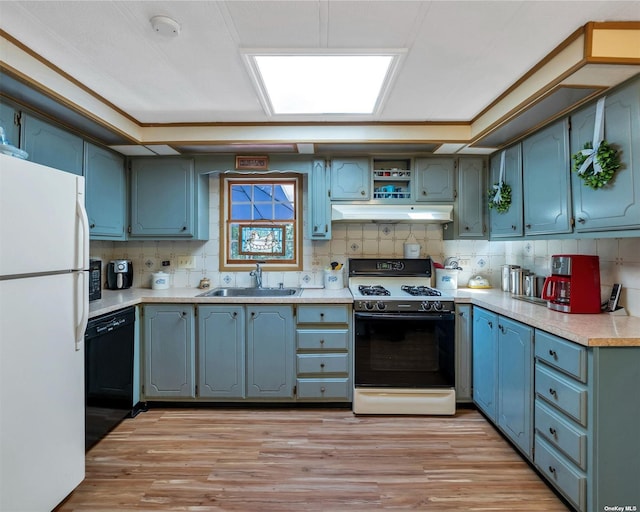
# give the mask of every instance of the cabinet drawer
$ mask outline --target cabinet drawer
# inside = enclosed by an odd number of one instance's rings
[[[535,378],[535,388],[536,394],[546,401],[565,413],[573,419],[584,426],[587,426],[587,392],[586,387],[551,369],[545,368],[542,364],[536,363]]]
[[[585,348],[542,331],[536,330],[535,337],[535,356],[539,359],[556,368],[567,373],[585,383],[587,382],[587,353]]]
[[[343,378],[321,379],[297,379],[297,397],[301,399],[316,399],[349,400],[351,384],[349,378]]]
[[[571,423],[555,413],[540,400],[536,400],[535,407],[535,423],[536,435],[541,435],[552,445],[560,450],[573,462],[579,466],[582,470],[587,470],[587,462],[586,451],[587,437],[586,433],[573,426]]]
[[[312,374],[335,373],[348,373],[348,354],[345,353],[341,354],[297,354],[297,370],[298,374]]]
[[[539,436],[535,436],[535,464],[546,477],[550,481],[581,511],[586,510],[586,488],[587,482],[585,474],[576,469]]]
[[[297,323],[338,323],[345,324],[349,322],[349,308],[345,306],[336,306],[320,305],[316,306],[303,305],[298,306],[297,317]]]
[[[305,330],[299,329],[296,331],[297,339],[297,345],[298,349],[317,350],[347,350],[349,346],[349,331],[345,329],[341,330]]]

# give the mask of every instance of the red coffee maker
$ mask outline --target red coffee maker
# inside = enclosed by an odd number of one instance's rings
[[[600,296],[600,280],[599,257],[590,255],[571,255],[553,255],[551,261],[551,276],[547,277],[543,285],[542,299],[547,301],[548,308],[567,313],[600,313],[601,309]]]

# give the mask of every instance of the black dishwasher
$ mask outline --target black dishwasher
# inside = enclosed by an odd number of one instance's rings
[[[85,334],[85,446],[86,452],[126,417],[136,416],[137,410],[134,406],[134,394],[133,389],[134,369],[135,312],[133,306],[118,311],[100,316],[89,320]]]

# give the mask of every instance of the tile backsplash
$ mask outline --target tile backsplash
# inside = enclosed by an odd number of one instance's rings
[[[331,241],[311,241],[305,238],[303,245],[303,270],[292,272],[264,272],[265,286],[277,286],[280,282],[287,286],[313,285],[321,286],[323,282],[323,270],[333,261],[346,263],[349,258],[378,257],[403,257],[403,244],[412,234],[421,246],[421,257],[430,256],[436,261],[443,262],[448,257],[455,257],[462,268],[458,277],[459,286],[465,286],[471,277],[480,274],[488,278],[493,287],[500,287],[502,264],[518,264],[541,275],[548,275],[550,255],[562,253],[596,254],[600,257],[602,302],[607,299],[613,283],[618,282],[623,285],[620,303],[632,316],[640,316],[640,238],[602,239],[528,240],[507,242],[476,240],[443,241],[441,226],[429,224],[381,224],[377,223],[347,224],[333,223]],[[132,260],[135,272],[134,287],[150,287],[151,273],[160,270],[168,271],[172,287],[196,287],[202,277],[209,277],[212,286],[253,286],[249,272],[219,272],[219,179],[213,175],[210,180],[210,239],[206,241],[157,241],[91,242],[91,256],[106,261],[120,258]],[[196,256],[195,269],[187,270],[161,266],[163,261],[175,261],[181,255]]]

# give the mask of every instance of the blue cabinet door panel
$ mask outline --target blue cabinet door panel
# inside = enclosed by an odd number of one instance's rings
[[[606,97],[604,122],[605,138],[619,153],[621,166],[609,183],[603,187],[595,190],[585,185],[583,180],[573,171],[571,176],[575,216],[576,220],[575,228],[576,232],[602,231],[622,229],[640,229],[640,151],[640,79],[630,85]],[[572,128],[571,133],[571,155],[581,150],[586,142],[592,142],[595,119],[595,104],[571,115]]]
[[[568,123],[566,118],[543,129],[522,141],[524,209],[525,235],[535,235],[571,232],[571,215],[569,162]]]
[[[23,113],[21,117],[21,147],[29,154],[28,159],[34,162],[79,175],[83,175],[83,156],[84,142],[82,138],[30,115]]]

